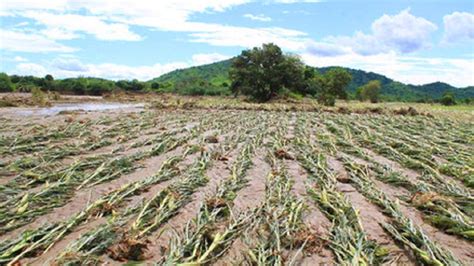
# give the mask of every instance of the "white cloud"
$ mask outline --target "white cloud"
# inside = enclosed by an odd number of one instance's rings
[[[29,25],[29,22],[23,21],[25,22],[16,23],[18,24],[13,25],[13,28],[22,28]]]
[[[359,31],[352,36],[330,36],[325,38],[320,42],[309,42],[301,56],[308,64],[316,66],[344,66],[383,74],[397,81],[414,84],[424,84],[439,81],[462,87],[474,84],[474,76],[472,72],[474,68],[474,59],[472,55],[465,58],[429,58],[409,56],[407,54],[430,46],[430,34],[437,29],[436,25],[423,18],[413,16],[408,9],[394,15],[384,15],[372,23],[369,35]],[[466,21],[465,16],[462,20],[457,16],[459,27],[464,29],[468,26],[458,21]],[[457,29],[453,32],[462,32],[464,38],[466,31]]]
[[[132,4],[130,0],[117,0],[109,1],[87,0],[78,1],[70,0],[63,0],[49,1],[43,5],[35,0],[23,0],[19,2],[16,0],[4,0],[1,9],[6,12],[22,17],[25,12],[32,12],[47,13],[51,16],[56,15],[64,16],[70,14],[88,14],[81,16],[99,17],[104,21],[140,26],[151,27],[160,30],[187,31],[193,31],[197,28],[186,29],[186,26],[202,26],[206,23],[196,24],[188,24],[191,15],[195,13],[214,12],[221,12],[231,7],[249,2],[248,0],[204,0],[198,1],[176,0],[148,1],[150,0],[134,0]],[[54,22],[66,23],[65,18]],[[74,21],[79,24],[81,21]]]
[[[22,13],[22,16],[31,19],[35,20],[40,24],[46,26],[46,30],[41,31],[50,38],[57,39],[70,39],[77,38],[80,36],[77,32],[82,32],[93,35],[98,39],[103,40],[114,40],[137,41],[141,39],[139,35],[130,31],[128,25],[117,23],[108,23],[104,22],[103,18],[95,16],[88,16],[73,14],[55,14],[46,12],[29,11]]]
[[[305,45],[305,51],[306,51],[311,54],[318,55],[316,56],[329,57],[336,56],[345,54],[350,52],[350,49],[344,47],[336,44],[320,42],[308,41]]]
[[[44,76],[49,73],[48,72],[44,66],[34,63],[21,63],[16,66],[16,69],[12,72],[15,74],[27,75],[31,75],[41,77],[39,76]]]
[[[38,24],[46,26],[41,32],[58,40],[78,38],[82,32],[92,34],[100,39],[115,40],[136,40],[140,38],[137,34],[130,31],[129,26],[139,26],[148,28],[152,30],[182,32],[189,33],[190,41],[205,43],[218,46],[236,46],[247,47],[259,45],[263,42],[274,42],[286,49],[293,50],[297,47],[301,47],[300,43],[307,40],[305,33],[293,30],[280,28],[252,28],[191,21],[191,16],[196,13],[222,12],[230,8],[250,2],[252,0],[204,0],[198,1],[176,0],[161,1],[135,0],[131,5],[129,0],[102,1],[92,0],[75,1],[71,0],[53,0],[43,5],[34,0],[23,0],[19,2],[15,0],[4,0],[4,4],[0,8],[0,14],[6,13],[20,17],[26,17],[36,20]]]
[[[351,36],[331,36],[316,42],[311,40],[305,32],[277,27],[266,27],[252,28],[201,22],[193,20],[195,13],[222,12],[236,6],[250,2],[252,0],[205,0],[199,1],[177,0],[162,0],[158,1],[136,0],[131,5],[129,0],[100,1],[94,0],[51,0],[47,1],[27,0],[3,0],[0,6],[0,16],[13,16],[34,19],[28,24],[22,24],[19,28],[0,31],[2,38],[1,49],[13,51],[70,53],[76,49],[54,41],[80,38],[87,34],[106,40],[138,40],[142,37],[132,31],[136,27],[143,27],[152,30],[187,33],[190,41],[219,46],[237,46],[247,48],[260,45],[267,42],[274,42],[286,50],[302,53],[303,58],[309,63],[315,65],[338,65],[352,67],[381,73],[398,80],[413,83],[424,83],[439,80],[461,86],[474,84],[472,76],[473,62],[472,57],[465,59],[451,59],[407,57],[403,54],[417,51],[430,46],[430,36],[438,27],[424,18],[412,15],[408,9],[394,15],[384,15],[373,22],[369,32],[356,32]],[[117,64],[86,64],[75,58],[65,58],[61,57],[41,65],[25,62],[18,64],[15,71],[20,74],[36,74],[41,76],[47,73],[51,73],[58,77],[93,76],[116,79],[131,78],[146,80],[172,70],[228,58],[222,55],[214,54],[197,54],[187,61],[141,66],[129,66]],[[445,17],[445,28],[447,39],[472,39],[472,23],[466,22],[466,13],[456,12]],[[280,0],[267,0],[271,3],[320,2],[314,1]],[[35,32],[23,29],[35,27]]]
[[[364,70],[382,74],[401,82],[419,85],[439,81],[448,83],[455,86],[464,87],[474,84],[474,75],[472,75],[472,69],[474,69],[474,62],[473,58],[429,58],[401,55],[393,51],[384,54],[366,55],[362,55],[355,53],[350,53],[338,56],[330,57],[318,56],[313,54],[307,53],[302,54],[302,58],[307,64],[318,67],[331,66],[341,66]]]
[[[72,57],[58,57],[52,61],[51,66],[56,69],[61,71],[76,72],[86,72],[89,70],[87,66],[82,63],[79,59]]]
[[[390,51],[390,48],[384,44],[378,39],[374,36],[369,34],[365,34],[359,31],[352,36],[330,36],[325,38],[324,40],[330,43],[336,44],[342,47],[346,47],[357,53],[361,55],[372,55]]]
[[[60,28],[48,28],[39,31],[41,34],[53,40],[70,40],[78,38],[81,38],[79,37],[81,36],[73,31],[67,30]]]
[[[25,62],[29,60],[25,58],[20,56],[15,56],[13,59],[13,61],[18,62]]]
[[[71,62],[71,66],[53,64],[45,66],[34,63],[19,63],[12,72],[12,74],[26,75],[43,76],[47,74],[51,74],[55,77],[60,78],[76,77],[80,76],[91,77],[98,77],[115,80],[126,79],[131,79],[148,80],[170,71],[180,68],[184,68],[190,66],[184,62],[179,63],[161,64],[157,64],[146,66],[131,66],[107,63],[99,64],[83,64],[79,62],[81,68],[77,68],[77,62]]]
[[[76,50],[76,49],[59,43],[53,40],[49,39],[44,36],[39,34],[17,31],[12,31],[8,30],[0,29],[1,42],[0,43],[0,49],[18,52],[72,52]]]
[[[290,30],[276,27],[251,29],[252,28],[236,27],[226,26],[224,27],[216,28],[212,31],[195,33],[190,34],[192,38],[191,41],[195,42],[206,43],[217,46],[238,46],[246,48],[261,46],[262,43],[267,43],[272,42],[287,50],[297,51],[303,49],[306,41],[309,41],[304,32],[294,30]]]
[[[325,38],[324,41],[345,47],[349,47],[355,52],[362,55],[372,55],[394,51],[402,53],[411,53],[426,48],[430,46],[430,37],[431,33],[437,30],[437,26],[431,22],[421,17],[416,17],[411,14],[409,8],[395,15],[384,15],[373,22],[371,26],[371,33],[368,34],[358,31],[352,36],[330,36]]]
[[[260,14],[256,15],[247,13],[242,16],[251,20],[264,22],[268,22],[272,21],[271,17],[265,16],[264,14]]]
[[[474,40],[474,14],[466,12],[454,12],[450,14],[443,17],[444,25],[444,41],[449,42],[453,42],[470,40]]]
[[[274,2],[286,4],[301,3],[315,3],[322,2],[322,0],[275,0]]]
[[[15,63],[22,62],[26,62],[30,61],[26,58],[19,56],[10,57],[8,56],[4,56],[0,59],[2,59],[2,62],[17,62]]]
[[[208,64],[219,61],[220,61],[231,58],[229,57],[231,56],[224,55],[217,53],[211,53],[207,54],[196,54],[192,56],[192,63],[195,65],[201,65]]]
[[[418,50],[427,46],[429,42],[429,38],[431,33],[437,30],[437,26],[431,22],[421,17],[416,17],[411,14],[409,8],[396,15],[391,16],[386,14],[372,23],[372,27],[371,27],[374,37],[380,40],[386,45],[403,53],[409,53]]]
[[[121,79],[129,79],[148,80],[166,73],[176,69],[188,67],[189,65],[185,63],[177,62],[176,63],[160,64],[156,64],[149,66],[132,66],[113,64],[107,64],[109,63],[94,65],[87,65],[88,69],[87,73],[90,76],[94,76],[103,77],[116,80]]]
[[[231,57],[216,53],[209,54],[197,54],[193,55],[190,61],[174,62],[163,64],[144,65],[140,66],[129,66],[125,65],[108,63],[98,64],[86,64],[74,57],[68,56],[62,56],[55,59],[42,65],[34,63],[19,63],[11,73],[12,74],[43,76],[47,74],[51,74],[55,77],[59,78],[76,77],[80,76],[105,78],[114,80],[127,79],[149,80],[171,71],[192,66],[210,63],[226,59]]]

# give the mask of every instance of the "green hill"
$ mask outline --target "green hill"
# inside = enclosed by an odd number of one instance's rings
[[[232,63],[232,59],[226,60],[210,64],[192,67],[184,69],[180,69],[172,71],[152,80],[161,83],[168,83],[166,82],[175,83],[184,80],[195,78],[197,77],[202,79],[207,80],[214,84],[219,84],[223,82],[228,82],[228,71]]]
[[[230,92],[229,86],[230,82],[228,74],[229,69],[232,63],[232,59],[226,60],[210,64],[192,67],[184,69],[180,69],[172,71],[150,81],[152,83],[158,83],[161,91],[168,92],[175,92],[183,94],[192,94],[218,95],[229,94]]]
[[[169,92],[175,92],[187,94],[196,94],[204,90],[208,95],[225,94],[230,94],[228,86],[230,82],[228,75],[228,71],[233,59],[229,59],[211,64],[176,70],[163,75],[148,82],[158,83],[161,90]],[[474,87],[458,88],[442,82],[438,82],[422,85],[415,85],[405,84],[391,79],[381,74],[348,68],[344,68],[352,75],[352,80],[347,89],[351,94],[355,93],[356,89],[371,80],[379,80],[382,85],[381,95],[385,100],[394,101],[414,101],[440,99],[445,92],[449,91],[453,93],[457,99],[474,98]],[[334,67],[324,67],[322,68],[316,68],[320,73],[324,73]]]

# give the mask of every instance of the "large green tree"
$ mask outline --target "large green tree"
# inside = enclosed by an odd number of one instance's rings
[[[304,78],[304,65],[298,57],[283,54],[282,50],[274,43],[264,44],[261,48],[257,47],[250,50],[244,50],[238,57],[234,59],[232,66],[229,73],[230,79],[232,80],[231,89],[234,94],[239,94],[247,95],[260,102],[264,102],[269,100],[276,95],[284,88],[291,91],[297,91],[302,87]]]

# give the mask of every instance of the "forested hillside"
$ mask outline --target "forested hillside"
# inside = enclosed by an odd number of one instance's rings
[[[231,93],[229,88],[230,82],[228,72],[232,63],[232,59],[228,59],[220,62],[199,66],[192,67],[184,69],[180,69],[167,73],[148,82],[152,84],[159,84],[154,86],[159,87],[159,91],[168,92],[172,92],[190,95],[225,95]]]

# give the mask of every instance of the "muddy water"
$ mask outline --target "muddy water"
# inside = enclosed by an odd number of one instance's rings
[[[50,107],[23,108],[19,108],[16,112],[18,115],[22,115],[27,116],[34,115],[45,116],[56,115],[62,112],[69,111],[96,111],[119,110],[130,109],[139,111],[144,109],[144,104],[142,103],[135,104],[113,103],[65,103],[63,104],[56,104]]]

